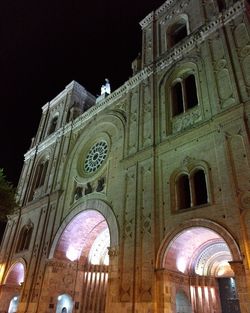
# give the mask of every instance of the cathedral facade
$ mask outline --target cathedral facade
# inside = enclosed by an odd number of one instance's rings
[[[0,312],[41,313],[221,313],[250,313],[250,130],[250,9],[246,0],[166,0],[160,7],[146,16],[140,23],[142,30],[142,52],[132,64],[133,76],[112,93],[107,79],[100,96],[96,98],[74,80],[56,97],[42,107],[42,115],[35,138],[26,154],[18,188],[19,209],[8,220],[0,252]]]

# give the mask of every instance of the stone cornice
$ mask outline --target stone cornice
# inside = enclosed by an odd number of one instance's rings
[[[176,0],[168,0],[164,2],[163,5],[158,8],[155,12],[153,11],[150,13],[139,23],[142,29],[143,29],[153,22],[154,18],[157,19],[164,13],[176,4]],[[179,6],[181,9],[189,4],[190,0],[183,0],[179,5]],[[175,11],[178,12],[178,10]]]
[[[153,20],[154,16],[154,12],[149,13],[140,23],[139,23],[142,29],[143,29],[150,24]]]
[[[66,95],[67,91],[65,88],[63,91],[58,94],[54,99],[49,102],[48,102],[42,107],[42,111],[44,112],[50,107],[51,107],[57,103]]]
[[[244,5],[244,1],[239,1],[222,15],[219,15],[218,18],[203,25],[197,30],[180,43],[175,46],[168,52],[162,57],[156,61],[156,72],[158,72],[165,68],[169,66],[174,62],[181,58],[188,53],[202,42],[218,29],[232,20],[244,11],[245,7]]]
[[[81,85],[77,82],[73,80],[73,81],[68,84],[62,92],[61,92],[52,100],[44,105],[42,108],[43,112],[45,112],[49,107],[53,107],[56,104],[63,98],[67,95],[66,94],[70,92],[71,91],[75,91],[84,101],[86,100],[88,96],[94,98],[95,100],[95,97],[91,94]]]
[[[52,145],[54,143],[62,136],[73,130],[73,131],[80,127],[94,116],[108,107],[126,95],[131,90],[154,73],[157,73],[168,67],[188,53],[221,27],[229,22],[246,10],[244,0],[241,0],[236,3],[223,14],[219,15],[218,18],[203,25],[193,33],[188,36],[185,40],[168,51],[155,62],[155,66],[153,63],[143,69],[138,73],[127,81],[120,87],[113,92],[108,96],[90,108],[80,116],[72,123],[70,123],[59,129],[36,147],[34,147],[25,154],[25,161],[26,161],[36,154],[36,150],[41,151]],[[66,90],[71,90],[75,85],[81,89],[79,84],[73,81],[65,89],[65,90],[56,97],[57,101]],[[166,1],[165,5],[167,5],[171,1]]]
[[[170,11],[170,9],[168,13],[160,22],[160,24],[164,24],[169,20],[175,20],[173,19],[177,16],[179,16],[184,13],[185,13],[184,8],[189,5],[190,0],[184,0],[177,5],[179,6],[175,5],[177,6]],[[164,12],[160,12],[161,14],[162,16]],[[158,19],[160,16],[155,17]]]
[[[142,29],[146,28],[153,20],[155,16],[156,21],[163,14],[172,7],[176,4],[176,0],[168,0],[164,2],[162,6],[160,6],[157,10],[153,11],[150,13],[139,23]],[[233,10],[239,5],[243,6],[244,8],[245,4],[243,3],[247,0],[240,0],[226,11],[223,16],[226,19],[236,12]],[[179,8],[173,10],[173,12],[165,18],[168,19],[170,15],[174,15],[181,12],[179,11],[184,9],[183,8],[189,4],[190,0],[183,0],[180,4],[179,2]]]
[[[155,11],[155,15],[157,18],[162,14],[173,5],[176,1],[174,0],[168,0],[166,1]]]
[[[80,95],[83,99],[84,101],[87,97],[87,93],[88,94],[87,90],[81,85],[77,82],[73,80],[72,82],[65,87],[65,90],[69,91],[73,90]]]

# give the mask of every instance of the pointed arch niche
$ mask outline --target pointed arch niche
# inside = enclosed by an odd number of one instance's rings
[[[160,280],[162,283],[161,288],[169,292],[169,296],[177,301],[170,303],[164,302],[163,306],[169,306],[172,312],[176,312],[182,308],[181,312],[188,313],[195,312],[210,313],[211,306],[217,312],[222,312],[221,308],[223,304],[228,305],[222,297],[220,284],[221,280],[225,281],[232,290],[232,298],[235,297],[235,303],[239,306],[237,291],[235,280],[235,274],[230,265],[233,262],[241,262],[241,255],[237,244],[229,232],[218,224],[207,220],[198,219],[185,222],[180,226],[175,228],[172,234],[166,237],[161,246],[158,256],[157,264],[159,269],[158,275],[162,275]]]
[[[108,277],[110,273],[110,255],[115,256],[118,244],[118,229],[115,216],[111,208],[104,202],[100,200],[89,200],[76,206],[65,219],[59,229],[53,242],[48,262],[47,276],[43,290],[52,290],[49,282],[56,282],[56,286],[61,286],[53,289],[54,306],[60,294],[69,294],[77,307],[82,306],[86,308],[87,312],[90,307],[95,311],[104,312],[106,300]],[[65,283],[60,284],[61,280]]]

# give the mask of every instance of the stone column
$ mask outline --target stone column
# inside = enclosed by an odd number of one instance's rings
[[[170,313],[172,312],[171,305],[171,283],[167,273],[166,272],[164,268],[160,269],[157,269],[155,273],[156,275],[156,297],[155,297],[157,305],[156,312],[159,313]]]
[[[238,295],[240,306],[241,313],[250,313],[250,296],[249,291],[247,287],[247,282],[245,269],[242,261],[230,261],[229,263],[235,274],[236,290]]]
[[[121,311],[119,296],[120,285],[119,270],[118,255],[119,257],[119,250],[118,246],[113,246],[115,247],[108,247],[109,261],[108,285],[107,290],[106,307],[106,311],[111,312],[117,312]]]

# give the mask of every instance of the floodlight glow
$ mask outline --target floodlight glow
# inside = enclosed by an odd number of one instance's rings
[[[17,312],[19,301],[19,296],[16,296],[12,298],[9,305],[8,313],[12,313]]]
[[[69,247],[66,253],[66,256],[69,260],[74,261],[77,259],[78,259],[78,255],[79,255],[78,251],[73,246],[69,246]]]
[[[214,287],[211,287],[210,291],[211,293],[212,298],[215,303],[216,300],[215,291]]]
[[[24,281],[24,265],[22,263],[18,263],[14,266],[13,270],[16,270],[17,272],[17,282],[20,286]]]
[[[57,304],[56,313],[60,313],[65,312],[71,313],[72,312],[73,304],[72,298],[68,295],[66,294],[62,294],[57,297],[58,301]]]
[[[209,302],[209,296],[208,287],[204,287],[204,291],[205,297],[207,302]]]
[[[181,257],[178,257],[176,263],[177,268],[180,272],[185,273],[187,265],[186,257],[185,259],[182,255]]]

